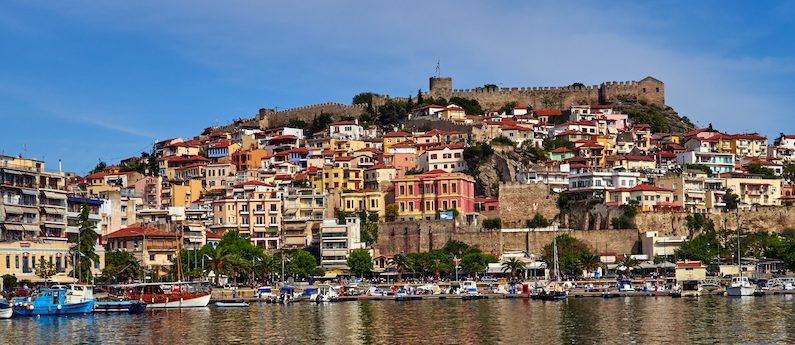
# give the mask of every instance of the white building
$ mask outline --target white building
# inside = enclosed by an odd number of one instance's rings
[[[337,219],[325,219],[321,225],[320,232],[321,239],[320,248],[321,260],[320,264],[323,268],[330,269],[348,269],[347,262],[348,255],[354,250],[365,248],[365,243],[361,241],[361,229],[359,217],[347,217],[344,224],[338,224]]]
[[[343,121],[337,122],[331,124],[329,128],[329,137],[339,140],[361,140],[364,135],[364,130],[362,126],[358,125],[358,121]]]
[[[620,170],[612,170],[610,171],[586,171],[569,175],[569,190],[587,190],[598,191],[611,190],[617,188],[628,188],[636,186],[639,182],[641,174],[637,172],[628,172]]]
[[[714,174],[717,174],[734,171],[735,156],[734,154],[713,152],[707,152],[687,151],[689,152],[677,153],[677,164],[683,166],[686,164],[700,164],[708,166]]]
[[[428,149],[419,156],[418,163],[419,166],[422,171],[441,170],[448,172],[458,172],[467,170],[467,165],[464,159],[463,154],[464,146],[455,144],[438,146]]]

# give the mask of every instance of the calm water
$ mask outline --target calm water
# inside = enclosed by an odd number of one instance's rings
[[[646,298],[574,298],[564,302],[495,299],[476,301],[447,300],[400,302],[386,301],[352,302],[318,305],[306,303],[287,305],[254,305],[248,309],[218,309],[213,307],[187,310],[151,311],[141,315],[97,314],[86,318],[72,317],[17,318],[10,320],[0,320],[0,344],[66,344],[89,343],[158,344],[224,344],[228,343],[261,344],[521,344],[640,344],[795,343],[795,296],[772,296],[753,298],[732,298],[709,296],[698,299]]]

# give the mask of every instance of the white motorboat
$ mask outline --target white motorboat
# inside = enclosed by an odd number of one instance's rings
[[[0,311],[0,319],[8,319],[12,317],[13,313],[13,308],[9,307],[5,307],[7,308],[1,308]]]
[[[217,302],[214,304],[218,307],[222,307],[227,308],[231,307],[242,308],[249,307],[249,303],[245,302]]]
[[[755,287],[752,285],[747,277],[739,276],[741,277],[734,277],[730,285],[726,290],[728,296],[754,296]]]

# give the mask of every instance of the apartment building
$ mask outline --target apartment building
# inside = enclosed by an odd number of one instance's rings
[[[727,190],[731,190],[735,194],[739,196],[740,207],[746,208],[753,205],[770,206],[779,206],[782,190],[782,180],[778,179],[764,179],[759,175],[742,172],[731,172],[722,174],[719,176],[725,180]]]
[[[433,147],[428,149],[418,156],[418,166],[422,171],[441,170],[448,172],[458,172],[467,170],[467,164],[463,157],[464,145],[459,145],[450,144]]]
[[[326,217],[333,216],[333,212],[326,200],[328,194],[323,191],[319,191],[309,188],[294,188],[288,190],[283,196],[282,227],[282,248],[301,248],[318,243],[321,224]]]
[[[460,173],[450,173],[440,170],[434,170],[418,175],[411,175],[399,177],[394,180],[395,188],[395,203],[399,206],[400,220],[427,219],[435,219],[437,212],[452,209],[456,209],[463,214],[474,212],[474,177]]]
[[[725,205],[723,198],[726,192],[725,179],[714,177],[710,177],[705,173],[699,170],[686,170],[678,174],[671,174],[663,176],[657,179],[655,184],[659,187],[673,189],[673,201],[681,203],[685,211],[693,213],[706,213],[720,211]]]
[[[321,237],[320,244],[320,253],[321,255],[320,266],[326,269],[348,269],[347,263],[347,259],[349,255],[353,250],[365,248],[365,243],[361,241],[361,227],[359,217],[347,217],[344,224],[339,224],[337,219],[327,219],[322,222],[320,233]]]
[[[222,233],[232,230],[238,230],[249,237],[254,244],[266,250],[274,250],[279,248],[282,217],[282,202],[276,188],[272,185],[255,180],[235,185],[231,194],[225,198],[213,201],[212,206],[214,215],[212,229],[214,233]]]

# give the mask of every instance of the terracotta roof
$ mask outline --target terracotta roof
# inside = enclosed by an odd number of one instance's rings
[[[217,234],[213,233],[208,231],[207,233],[206,231],[206,238],[209,239],[220,239],[224,236]]]
[[[547,116],[562,115],[561,110],[555,109],[538,109],[533,111],[538,116]]]
[[[696,260],[692,261],[686,261],[688,260],[684,261],[677,261],[676,264],[677,267],[699,267],[703,266],[703,263],[700,261]]]
[[[463,145],[459,144],[448,144],[438,145],[438,143],[428,143],[431,144],[437,144],[437,146],[427,148],[426,152],[427,151],[431,151],[448,149],[452,150],[459,149],[463,149],[464,147]]]
[[[413,148],[417,146],[412,142],[408,141],[403,141],[405,142],[398,143],[391,146],[391,148],[403,148],[401,147]]]
[[[411,137],[412,135],[412,134],[404,132],[389,132],[384,135],[384,137]]]
[[[375,170],[382,169],[395,169],[394,167],[385,165],[383,164],[379,164],[375,165],[365,169],[365,171]]]
[[[649,161],[653,162],[654,158],[650,156],[634,155],[620,155],[616,156],[608,157],[608,159],[615,160],[623,160],[642,161]]]
[[[272,185],[270,184],[258,181],[248,181],[243,183],[235,184],[233,187],[237,188],[240,187],[252,185],[261,186],[267,186],[272,187]]]
[[[554,149],[549,152],[553,153],[565,153],[572,152],[572,151],[564,147],[561,147]]]
[[[350,125],[356,125],[354,121],[340,121],[338,122],[332,123],[331,126],[335,126]]]
[[[673,192],[673,190],[659,187],[653,185],[645,184],[640,184],[630,188],[617,188],[609,192],[633,192],[638,191],[659,192]]]
[[[350,156],[337,156],[339,157],[335,157],[335,161],[350,161],[354,159],[354,157]]]
[[[597,125],[593,122],[587,121],[568,121],[566,122],[565,122],[556,126],[557,127],[567,126],[570,125],[589,126],[595,126]]]
[[[299,138],[294,135],[281,135],[272,138],[268,141],[290,140],[295,140]]]
[[[755,133],[742,133],[744,134],[739,134],[731,135],[731,138],[736,139],[741,139],[760,140],[764,140],[768,139]]]
[[[101,172],[96,172],[85,177],[85,179],[95,179],[102,178],[108,175],[110,175],[109,174]]]
[[[171,233],[159,230],[159,229],[148,227],[138,227],[134,226],[132,227],[124,228],[111,233],[105,236],[105,238],[113,238],[136,237],[142,236],[157,237],[176,237],[176,233]]]

